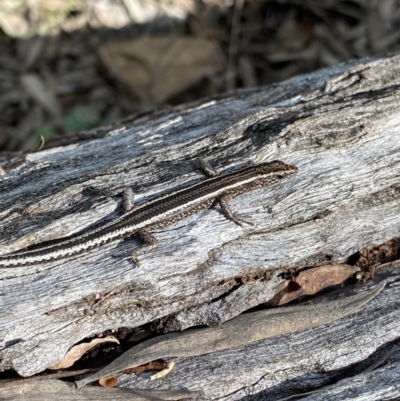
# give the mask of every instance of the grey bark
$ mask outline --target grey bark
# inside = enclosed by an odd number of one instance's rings
[[[205,102],[178,107],[163,113],[153,114],[102,131],[83,133],[79,141],[28,155],[2,158],[5,172],[0,178],[0,253],[7,253],[33,244],[71,235],[120,214],[121,197],[117,196],[128,185],[136,192],[137,203],[203,179],[195,163],[201,155],[222,173],[248,165],[278,159],[298,167],[297,176],[272,187],[255,190],[232,200],[231,207],[253,221],[255,225],[239,228],[212,208],[154,233],[161,244],[157,249],[140,257],[140,266],[136,267],[127,257],[138,244],[134,239],[117,242],[80,256],[40,265],[0,270],[0,366],[27,376],[40,372],[61,360],[69,348],[87,336],[122,327],[135,327],[169,316],[169,329],[204,324],[214,326],[270,299],[284,280],[277,275],[283,271],[344,262],[354,253],[383,243],[400,235],[400,56],[392,56],[382,59],[353,61],[264,88],[251,89]],[[150,383],[146,373],[121,381],[121,385],[150,388],[202,390],[207,398],[241,399],[258,393],[271,399],[318,387],[335,377],[336,371],[367,358],[399,337],[397,276],[394,268],[388,276],[392,283],[364,311],[325,326],[300,333],[281,336],[245,347],[179,360],[174,370],[164,379]],[[257,282],[266,292],[258,291]]]
[[[19,401],[23,400],[32,401],[45,401],[49,400],[68,401],[96,401],[100,400],[105,401],[160,401],[189,399],[202,394],[200,394],[183,390],[179,391],[147,391],[94,387],[87,387],[78,391],[72,383],[64,382],[60,380],[47,380],[26,381],[24,380],[2,388],[0,393],[3,400],[12,401]]]
[[[283,398],[312,391],[317,391],[309,398],[321,400],[327,399],[338,400],[348,399],[377,400],[383,394],[400,395],[400,351],[394,355],[375,370],[369,373],[364,372],[384,356],[399,336],[399,324],[400,312],[398,307],[400,299],[399,276],[398,271],[400,264],[396,263],[378,274],[373,283],[360,287],[343,289],[342,294],[347,296],[357,291],[364,291],[379,282],[387,281],[386,287],[376,298],[355,313],[326,325],[297,333],[292,333],[269,338],[237,348],[190,358],[174,359],[176,364],[173,371],[162,380],[151,380],[151,373],[139,375],[122,375],[119,382],[120,388],[175,389],[190,382],[189,389],[193,391],[203,389],[205,399],[244,400],[248,401],[271,400],[277,401]],[[384,372],[389,373],[385,380],[379,381]],[[376,383],[371,387],[366,378]],[[334,397],[335,393],[339,393],[348,395]],[[330,294],[329,298],[335,298],[338,294]],[[364,381],[365,387],[360,385]]]

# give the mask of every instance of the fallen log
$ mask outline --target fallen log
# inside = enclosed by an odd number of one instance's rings
[[[298,168],[297,174],[288,180],[240,195],[230,202],[231,208],[253,223],[241,227],[228,220],[215,208],[207,209],[166,227],[152,231],[160,243],[158,248],[139,257],[139,266],[130,259],[131,252],[141,245],[136,239],[120,240],[73,257],[34,265],[0,269],[0,306],[1,370],[14,370],[22,376],[30,376],[41,372],[62,360],[69,349],[84,338],[124,327],[135,328],[155,321],[161,331],[174,331],[201,325],[214,327],[260,304],[280,302],[275,299],[289,292],[298,272],[326,266],[325,276],[329,276],[329,266],[375,267],[389,259],[397,259],[400,222],[400,116],[400,56],[352,61],[263,88],[250,89],[134,118],[63,140],[35,153],[1,156],[3,173],[0,177],[0,254],[6,254],[37,244],[77,234],[121,215],[121,193],[126,186],[133,188],[138,206],[149,200],[202,180],[204,176],[197,166],[201,156],[222,174],[273,160],[280,160]],[[134,388],[203,391],[206,398],[236,399],[264,397],[273,400],[317,388],[345,376],[356,363],[369,363],[399,337],[397,265],[393,265],[368,284],[371,288],[384,282],[389,284],[376,298],[358,312],[325,325],[299,333],[285,334],[229,350],[175,360],[175,368],[162,379],[151,381],[149,373],[120,376],[116,386]],[[366,290],[361,284],[354,284],[339,291],[344,294]]]

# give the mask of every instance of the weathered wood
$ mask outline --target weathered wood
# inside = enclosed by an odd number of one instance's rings
[[[68,401],[96,401],[100,400],[105,401],[117,401],[121,400],[126,401],[157,401],[178,400],[183,399],[187,400],[199,396],[199,394],[183,390],[177,391],[138,391],[126,389],[105,388],[97,387],[88,387],[78,391],[72,383],[68,383],[57,380],[42,380],[22,381],[0,388],[0,393],[3,400],[11,401],[15,401],[23,399],[31,401],[45,401],[49,400]]]
[[[121,327],[134,327],[192,308],[189,326],[198,322],[214,325],[240,313],[246,309],[245,293],[250,307],[269,300],[274,292],[264,297],[255,289],[257,280],[269,290],[268,280],[273,274],[276,287],[282,280],[275,275],[283,270],[345,262],[355,252],[378,245],[398,236],[400,225],[400,56],[381,59],[354,61],[267,87],[248,90],[215,100],[176,108],[162,114],[150,115],[104,132],[95,140],[92,133],[82,134],[79,142],[10,159],[0,180],[0,253],[6,253],[36,243],[70,235],[120,213],[120,197],[107,198],[99,194],[106,189],[112,196],[130,185],[137,194],[137,203],[201,179],[202,175],[196,167],[197,157],[202,156],[223,173],[245,165],[278,159],[297,166],[300,170],[295,177],[270,188],[263,188],[236,198],[230,206],[254,222],[254,226],[238,227],[215,210],[208,210],[154,233],[161,244],[158,249],[140,257],[140,267],[136,267],[126,258],[138,244],[131,240],[114,243],[80,256],[41,265],[0,270],[0,328],[2,369],[12,368],[25,377],[40,372],[59,361],[70,347],[86,336]],[[345,367],[364,358],[399,336],[400,328],[391,286],[382,293],[389,296],[386,313],[376,320],[373,313],[358,327],[353,316],[340,321],[337,332],[329,325],[302,333],[282,336],[243,348],[182,360],[170,375],[154,384],[146,381],[146,373],[130,379],[129,385],[154,386],[173,389],[177,386],[204,390],[207,397],[237,399],[263,391],[275,400],[293,392],[302,388],[298,380],[305,376],[304,388],[311,389],[315,374],[315,387],[332,377],[326,371]],[[363,338],[363,351],[354,356],[351,349],[359,341],[366,324],[373,335]],[[252,362],[245,375],[236,373],[244,360]],[[223,313],[214,304],[228,297]],[[306,355],[314,360],[299,357],[301,343]],[[319,346],[320,338],[326,338],[325,343]]]
[[[308,401],[329,401],[350,399],[355,401],[374,400],[395,400],[399,398],[400,388],[400,352],[397,351],[390,359],[385,366],[372,372],[367,372],[348,378],[339,381],[339,382],[322,389],[309,396],[301,399]]]
[[[299,305],[281,309],[275,308],[244,314],[235,318],[218,327],[212,328],[204,328],[187,330],[182,333],[171,333],[145,341],[129,350],[110,364],[105,368],[85,378],[75,382],[78,388],[96,380],[111,376],[128,369],[143,365],[152,361],[172,357],[186,358],[228,350],[245,346],[258,341],[284,334],[308,330],[331,322],[353,313],[376,297],[384,287],[384,283],[370,291],[333,301],[311,305]]]
[[[203,389],[205,399],[250,400],[279,400],[285,397],[317,389],[328,391],[322,387],[329,384],[342,387],[341,381],[352,379],[355,384],[365,377],[363,371],[375,363],[388,350],[385,346],[399,338],[400,299],[399,272],[400,263],[396,263],[391,268],[379,273],[373,282],[387,282],[385,289],[372,301],[346,318],[309,330],[270,338],[238,348],[189,358],[175,359],[175,366],[169,375],[160,380],[151,380],[151,373],[139,375],[122,375],[119,382],[119,387],[155,389],[175,389],[182,385],[193,391]],[[343,289],[342,295],[349,295],[357,291],[363,291],[376,284],[370,283],[363,287]],[[394,367],[390,371],[394,373],[388,380],[393,384],[393,377],[399,378],[400,361],[394,358]],[[388,382],[384,381],[373,390],[378,394],[388,390]],[[358,384],[360,395],[371,390],[370,386],[363,388]],[[367,377],[382,376],[378,369],[370,373]],[[338,293],[332,293],[326,299],[335,299]],[[391,390],[400,396],[400,386]],[[367,400],[375,400],[373,391],[371,398],[360,398]]]

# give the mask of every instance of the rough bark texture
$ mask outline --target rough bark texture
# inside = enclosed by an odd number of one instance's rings
[[[161,244],[157,250],[141,256],[139,268],[126,258],[138,244],[135,240],[120,241],[76,257],[40,265],[0,270],[0,308],[1,368],[14,369],[23,376],[35,374],[60,361],[70,347],[87,336],[122,327],[134,327],[169,316],[168,329],[204,324],[213,326],[270,299],[284,280],[277,275],[283,271],[345,262],[356,252],[379,245],[399,236],[400,216],[400,56],[382,59],[354,61],[268,87],[248,90],[218,99],[145,116],[112,129],[82,134],[75,142],[23,156],[2,157],[3,174],[0,181],[0,253],[11,252],[33,244],[71,235],[120,214],[120,196],[105,197],[103,192],[116,196],[125,186],[131,186],[137,194],[137,203],[203,179],[196,165],[197,157],[203,156],[222,173],[244,166],[277,159],[298,166],[299,172],[295,177],[270,188],[262,188],[233,199],[231,207],[254,222],[254,226],[238,227],[212,208],[154,233]],[[150,381],[147,373],[120,378],[119,386],[143,388],[201,390],[208,399],[277,399],[321,386],[350,374],[350,366],[368,358],[366,365],[400,335],[398,274],[395,265],[375,278],[374,286],[385,279],[390,283],[376,299],[356,313],[333,323],[299,333],[283,335],[231,350],[178,360],[175,369],[164,379]],[[352,372],[360,399],[377,399],[369,395],[400,375],[398,355],[391,366],[368,373]],[[309,395],[309,399],[343,399],[338,394],[354,386],[350,377],[322,391],[327,396]],[[398,394],[400,389],[394,385],[381,390]],[[387,383],[378,378],[387,374]],[[368,390],[374,379],[377,384]]]

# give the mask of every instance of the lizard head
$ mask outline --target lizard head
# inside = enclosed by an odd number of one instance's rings
[[[285,162],[275,160],[271,162],[261,164],[257,166],[258,172],[262,177],[273,176],[280,178],[283,178],[295,174],[299,169],[295,166],[284,163]]]

